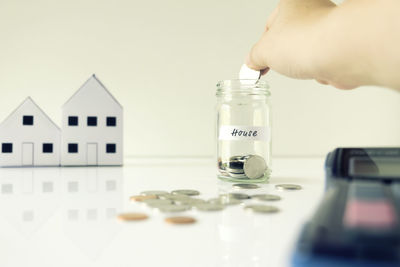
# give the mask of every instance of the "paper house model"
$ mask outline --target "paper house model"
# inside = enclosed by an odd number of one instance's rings
[[[62,128],[61,155],[61,165],[66,166],[89,165],[122,165],[123,161],[123,153],[122,149],[123,141],[123,108],[98,79],[94,74],[82,86],[62,107]]]
[[[58,166],[60,163],[60,141],[61,135],[60,130],[56,124],[40,109],[30,97],[29,97],[19,106],[0,124],[0,142],[1,146],[0,161],[0,166]]]

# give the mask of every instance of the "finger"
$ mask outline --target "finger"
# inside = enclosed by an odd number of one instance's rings
[[[327,82],[328,81],[322,80],[317,79],[316,81],[321,84],[326,85],[330,84]]]
[[[246,59],[246,65],[250,68],[256,70],[263,70],[269,67],[267,63],[266,56],[267,51],[266,50],[266,44],[268,44],[267,38],[268,32],[265,32],[262,37],[252,48]]]

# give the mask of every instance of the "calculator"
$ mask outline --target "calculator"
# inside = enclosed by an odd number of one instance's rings
[[[331,266],[349,266],[354,267],[363,266],[370,267],[400,266],[400,148],[338,148],[327,155],[325,163],[325,194],[313,216],[304,226],[298,239],[292,259],[292,266],[316,266],[320,267]]]

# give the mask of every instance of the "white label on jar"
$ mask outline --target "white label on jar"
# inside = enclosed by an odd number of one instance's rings
[[[268,127],[246,126],[230,126],[224,125],[219,127],[219,140],[239,140],[264,141],[268,141],[269,139],[269,131]]]

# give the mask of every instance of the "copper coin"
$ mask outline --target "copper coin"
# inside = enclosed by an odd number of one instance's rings
[[[197,222],[195,221],[197,220],[192,217],[180,216],[177,216],[173,217],[169,217],[164,220],[168,223],[175,224],[191,224]]]
[[[144,220],[148,218],[148,216],[146,214],[142,213],[121,213],[123,214],[119,214],[117,218],[120,220],[125,221],[135,221]]]
[[[157,195],[137,195],[130,197],[130,200],[133,201],[139,201],[139,202],[150,199],[156,199],[158,198]]]

